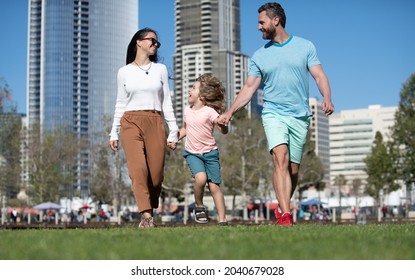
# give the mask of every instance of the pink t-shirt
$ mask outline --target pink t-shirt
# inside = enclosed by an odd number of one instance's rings
[[[184,111],[184,121],[186,125],[186,137],[185,148],[188,152],[196,154],[203,154],[211,151],[217,148],[215,140],[213,134],[214,125],[214,121],[219,115],[214,109],[208,106],[205,106],[198,110],[194,110],[189,106],[187,106]]]

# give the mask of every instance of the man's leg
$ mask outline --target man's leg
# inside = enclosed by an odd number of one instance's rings
[[[300,166],[299,164],[291,162],[290,164],[290,168],[291,184],[292,185],[290,198],[292,198],[294,193],[297,186],[298,178],[298,174]]]
[[[287,145],[283,144],[277,146],[272,149],[272,153],[274,166],[273,177],[274,190],[275,190],[279,205],[279,207],[283,213],[290,212],[290,201],[292,190],[292,186],[291,175],[289,171],[289,158],[288,149]]]

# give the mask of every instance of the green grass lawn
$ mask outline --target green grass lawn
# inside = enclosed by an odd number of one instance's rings
[[[60,229],[0,230],[0,260],[189,260],[344,260],[415,260],[415,223],[403,224],[338,225],[320,224],[298,224],[289,228],[270,225],[234,225],[227,227],[210,226],[162,227],[147,229],[139,229],[135,227],[92,229]]]

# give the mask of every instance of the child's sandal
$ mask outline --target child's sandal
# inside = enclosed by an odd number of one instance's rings
[[[195,221],[198,223],[208,223],[208,218],[206,212],[206,208],[204,207],[195,207],[194,209],[194,213]]]

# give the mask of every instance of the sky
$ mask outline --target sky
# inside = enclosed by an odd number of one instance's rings
[[[332,99],[337,112],[344,110],[363,109],[376,104],[386,107],[399,105],[400,93],[403,85],[415,71],[415,18],[412,14],[415,10],[415,1],[411,0],[347,0],[279,0],[287,16],[286,31],[290,34],[305,38],[313,42],[317,49],[318,56],[328,77],[332,91]],[[19,113],[26,113],[27,51],[27,32],[28,0],[0,0],[0,84],[7,83]],[[139,28],[150,27],[157,30],[162,46],[158,52],[164,62],[172,72],[172,58],[175,50],[174,37],[174,0],[139,0]],[[249,56],[265,43],[258,29],[258,8],[267,1],[251,0],[240,0],[241,24],[241,51]],[[310,97],[321,97],[313,79],[310,77]]]

